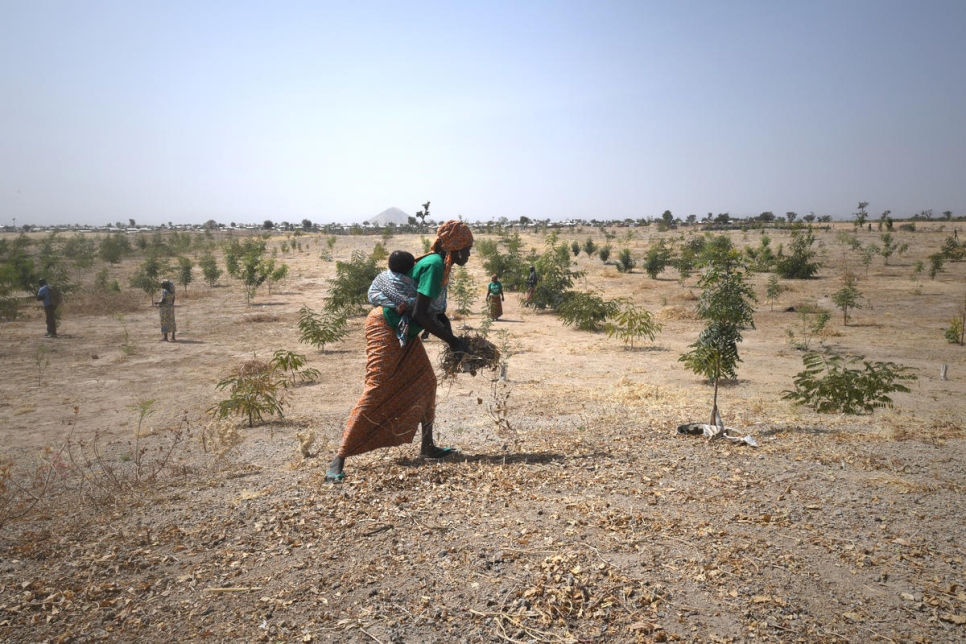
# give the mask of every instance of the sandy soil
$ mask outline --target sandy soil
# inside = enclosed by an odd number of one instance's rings
[[[303,304],[319,310],[335,263],[320,260],[321,237],[301,237],[302,251],[278,254],[291,268],[289,279],[246,304],[243,288],[226,277],[213,289],[200,282],[177,294],[178,343],[160,342],[158,314],[144,293],[130,291],[124,313],[65,309],[59,339],[45,339],[41,310],[0,327],[0,456],[15,464],[5,492],[42,489],[32,476],[52,470],[56,475],[31,513],[0,526],[0,638],[9,642],[168,641],[395,642],[745,642],[966,641],[966,585],[963,548],[966,403],[966,349],[947,343],[941,332],[964,299],[966,264],[951,264],[935,279],[911,280],[913,263],[936,251],[954,225],[896,234],[910,252],[864,269],[830,230],[819,233],[825,264],[817,280],[792,282],[773,308],[763,300],[767,274],[753,277],[762,303],[740,349],[739,379],[720,392],[725,424],[758,440],[759,448],[676,434],[679,423],[707,420],[712,389],[677,362],[702,327],[692,317],[696,277],[681,283],[673,270],[653,281],[639,269],[624,275],[581,253],[575,264],[586,273],[576,287],[630,299],[658,315],[665,327],[655,341],[630,351],[613,338],[564,327],[556,316],[522,309],[518,294],[507,294],[503,322],[512,352],[506,384],[485,373],[439,383],[436,442],[460,448],[460,456],[439,462],[421,461],[415,444],[349,459],[343,486],[324,485],[321,473],[360,392],[365,362],[361,317],[351,320],[349,338],[320,352],[298,342],[297,313]],[[834,313],[825,345],[918,369],[911,393],[895,395],[895,408],[861,416],[820,415],[780,399],[803,364],[785,336],[798,317],[786,308],[814,302],[827,307],[846,264],[859,273],[864,306],[848,326]],[[253,357],[268,359],[279,348],[307,354],[321,381],[291,389],[284,418],[253,428],[213,423],[206,411],[224,395],[214,387],[235,366]],[[339,237],[334,259],[373,249],[376,237]],[[641,229],[627,243],[639,259],[654,239],[681,235]],[[503,395],[514,434],[500,431],[489,412]],[[480,309],[487,278],[477,256],[467,265],[479,285]],[[419,251],[419,236],[395,236],[387,246]],[[603,242],[599,232],[585,228],[562,238]],[[123,285],[134,264],[130,262],[110,269]],[[757,244],[757,233],[733,233],[738,244]],[[299,445],[311,431],[317,436],[306,459]],[[527,234],[526,243],[541,252],[544,238]],[[163,476],[139,486],[152,472],[163,461]],[[770,231],[775,249],[789,235]],[[426,346],[433,359],[442,346],[432,339]],[[878,241],[878,233],[861,232],[860,241]],[[477,328],[479,316],[457,322]]]

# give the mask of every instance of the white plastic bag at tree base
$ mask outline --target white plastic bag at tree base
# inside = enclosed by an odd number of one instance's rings
[[[717,426],[699,423],[688,423],[678,426],[677,431],[680,434],[693,435],[702,435],[711,438],[725,438],[733,442],[739,442],[747,444],[753,447],[758,447],[757,443],[751,435],[741,436],[733,435],[729,433],[735,431],[730,429]]]

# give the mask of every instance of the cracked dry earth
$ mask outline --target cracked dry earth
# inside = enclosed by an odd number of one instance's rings
[[[886,266],[862,286],[879,292],[875,309],[828,341],[921,369],[912,393],[896,396],[896,408],[864,416],[819,415],[780,400],[801,357],[782,340],[791,315],[762,307],[741,348],[740,380],[721,391],[725,423],[755,437],[759,448],[675,433],[678,423],[706,420],[711,391],[676,362],[701,327],[695,320],[669,314],[654,345],[630,351],[603,337],[563,327],[555,316],[524,311],[508,295],[505,328],[514,342],[507,382],[493,381],[490,372],[439,383],[437,441],[462,452],[444,461],[421,460],[414,444],[349,459],[345,484],[324,484],[324,466],[363,383],[362,318],[351,321],[351,337],[322,354],[297,343],[296,312],[303,303],[317,308],[334,269],[313,251],[284,259],[294,267],[289,285],[246,306],[236,287],[195,287],[179,301],[179,344],[156,342],[156,310],[130,313],[123,326],[111,316],[65,319],[62,339],[43,341],[39,315],[4,326],[3,453],[27,472],[55,460],[59,478],[32,512],[0,529],[0,639],[7,642],[877,642],[966,642],[964,389],[962,356],[936,340],[928,322],[909,330],[899,324],[961,290],[962,266],[917,294]],[[218,399],[215,382],[236,363],[280,348],[304,351],[323,378],[292,390],[285,418],[257,427],[214,427],[203,412]],[[655,312],[686,304],[687,285],[589,266],[587,284],[613,296],[636,293],[639,304]],[[167,457],[164,474],[148,485],[128,485],[139,448],[146,468]],[[789,301],[820,299],[834,281],[829,277],[797,286]],[[51,346],[51,369],[38,379],[33,353],[41,341]],[[154,399],[139,441],[132,403]],[[512,428],[497,430],[492,410],[503,399]],[[339,258],[370,243],[364,239],[339,239]],[[120,474],[116,484],[105,484],[101,462]],[[418,248],[418,238],[395,237],[393,246]],[[937,362],[950,363],[950,381],[939,380]],[[470,261],[478,282],[486,284],[479,262]],[[120,350],[125,332],[137,350]],[[434,359],[440,343],[430,340],[426,347]]]

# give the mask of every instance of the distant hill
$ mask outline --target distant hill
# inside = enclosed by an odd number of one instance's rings
[[[392,207],[365,221],[371,225],[377,225],[384,226],[391,223],[398,225],[403,225],[408,224],[410,215],[396,207]]]

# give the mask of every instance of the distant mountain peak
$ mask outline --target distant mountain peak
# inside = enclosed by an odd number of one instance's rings
[[[392,207],[385,210],[374,217],[368,219],[363,222],[372,225],[386,225],[390,223],[398,225],[404,225],[409,223],[409,214],[396,207]]]

